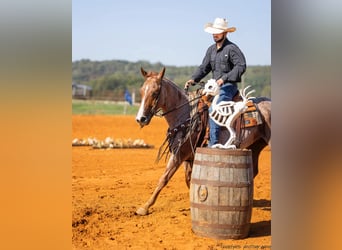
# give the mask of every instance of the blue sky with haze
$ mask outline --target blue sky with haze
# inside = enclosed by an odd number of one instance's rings
[[[229,33],[228,37],[232,42],[236,43],[245,54],[248,65],[271,65],[271,0],[254,1],[256,0],[234,1],[226,0],[210,1],[192,0],[179,2],[175,1],[145,0],[138,1],[82,0],[72,0],[72,60],[90,59],[94,61],[113,60],[127,60],[133,62],[140,60],[145,60],[152,63],[160,62],[165,65],[184,66],[191,66],[200,64],[208,47],[213,43],[212,35],[203,31],[205,23],[213,22],[216,17],[222,17],[228,19],[228,26],[238,28],[234,33]]]

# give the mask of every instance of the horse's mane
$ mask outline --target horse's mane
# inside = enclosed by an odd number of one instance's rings
[[[171,80],[165,77],[163,77],[162,81],[169,83],[173,88],[177,89],[178,92],[182,93],[182,96],[183,94],[186,98],[186,95],[184,91],[184,90]]]

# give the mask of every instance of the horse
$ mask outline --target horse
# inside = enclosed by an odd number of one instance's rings
[[[148,125],[153,117],[161,112],[166,120],[169,127],[167,133],[168,151],[168,161],[164,172],[160,178],[155,190],[145,204],[138,208],[135,213],[137,215],[149,215],[149,209],[156,201],[159,194],[169,181],[181,165],[183,163],[185,171],[185,181],[189,189],[190,186],[191,174],[196,147],[203,146],[205,141],[208,118],[208,104],[201,98],[197,98],[197,109],[193,112],[193,106],[186,91],[164,76],[165,72],[165,67],[159,72],[147,72],[141,67],[141,73],[145,80],[140,89],[141,99],[141,103],[135,119],[140,124],[141,128]],[[258,173],[258,160],[261,150],[270,143],[271,135],[271,100],[267,98],[254,98],[253,100],[262,118],[262,124],[255,126],[246,128],[242,128],[240,132],[241,138],[240,148],[251,149],[252,154],[254,179]],[[220,136],[220,141],[227,141],[230,135],[224,132]]]

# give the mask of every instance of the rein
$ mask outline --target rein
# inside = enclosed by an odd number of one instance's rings
[[[201,98],[201,97],[205,95],[206,94],[201,94],[197,96],[191,100],[189,100],[189,101],[179,105],[172,109],[167,111],[164,113],[159,116],[164,116],[184,106],[185,105],[190,104],[191,102]],[[188,87],[187,87],[184,89],[186,94],[188,94]],[[200,83],[203,88],[203,83],[205,82],[200,82]],[[159,100],[159,95],[158,98]]]
[[[172,109],[167,111],[166,112],[161,114],[161,116],[164,116],[168,114],[177,110],[185,105],[189,104],[194,101],[201,98],[201,97],[205,95],[203,94],[199,94],[201,95],[197,96],[190,100],[184,103],[179,105]]]

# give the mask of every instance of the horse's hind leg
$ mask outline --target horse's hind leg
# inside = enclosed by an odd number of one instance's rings
[[[179,167],[181,163],[181,162],[178,157],[176,157],[172,154],[169,160],[166,168],[163,174],[160,179],[158,184],[149,200],[135,212],[138,215],[146,215],[148,214],[148,210],[155,202],[158,196],[161,191],[167,184]]]
[[[257,175],[258,173],[258,164],[260,152],[263,151],[261,150],[267,146],[267,143],[262,139],[260,139],[258,140],[250,146],[248,148],[252,150],[252,154],[253,168],[253,177],[254,179]]]

